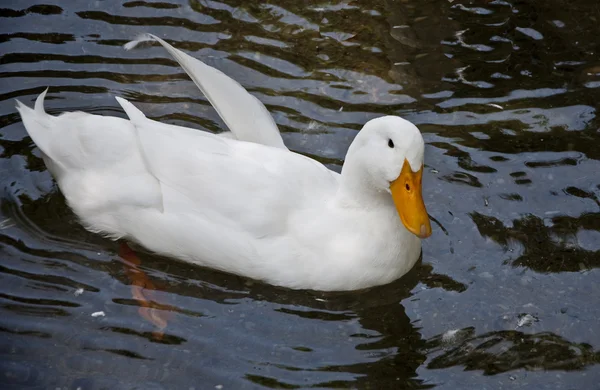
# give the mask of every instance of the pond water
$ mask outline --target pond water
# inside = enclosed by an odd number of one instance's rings
[[[0,378],[3,388],[130,389],[222,389],[286,388],[593,389],[600,382],[600,134],[597,110],[600,99],[600,7],[596,0],[467,1],[455,0],[291,1],[134,0],[126,1],[3,0],[0,11]],[[156,289],[149,292],[167,326],[159,337],[154,324],[139,314],[141,302],[132,295],[131,265],[119,255],[119,244],[85,231],[65,203],[15,111],[15,97],[28,104],[48,85],[47,109],[52,113],[75,110],[125,117],[113,96],[129,98],[151,118],[217,133],[226,128],[200,92],[160,45],[125,52],[122,45],[142,32],[150,32],[231,75],[265,103],[276,120],[289,147],[339,170],[350,142],[366,120],[385,114],[399,114],[419,126],[426,140],[425,198],[435,233],[423,243],[423,261],[407,276],[392,284],[360,292],[331,294],[278,288],[136,251],[142,269]]]

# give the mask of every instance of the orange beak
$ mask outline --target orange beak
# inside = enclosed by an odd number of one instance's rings
[[[409,162],[405,159],[401,172],[398,178],[391,183],[390,188],[396,208],[403,224],[410,232],[421,238],[427,238],[432,234],[432,230],[429,219],[422,196],[422,181],[423,165],[418,172],[412,172]]]

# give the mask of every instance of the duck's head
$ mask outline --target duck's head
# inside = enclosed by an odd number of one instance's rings
[[[429,237],[432,232],[431,226],[422,196],[422,180],[424,157],[424,141],[420,132],[417,127],[408,121],[396,116],[385,116],[370,120],[366,123],[353,142],[348,152],[344,169],[349,165],[349,170],[359,171],[362,183],[380,192],[384,191],[390,194],[403,224],[407,230],[421,238]]]

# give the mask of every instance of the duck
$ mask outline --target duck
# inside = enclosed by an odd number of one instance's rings
[[[417,262],[421,253],[421,240],[433,234],[422,194],[422,179],[424,167],[424,139],[416,125],[398,116],[388,115],[367,120],[349,147],[340,173],[334,172],[316,160],[290,150],[285,145],[275,122],[264,105],[235,81],[220,71],[180,51],[155,35],[146,34],[125,45],[128,50],[145,41],[158,41],[178,61],[214,107],[230,131],[222,135],[148,119],[132,102],[115,97],[128,118],[98,115],[77,111],[51,115],[45,111],[44,101],[48,88],[40,94],[32,107],[16,102],[23,124],[68,204],[86,229],[114,240],[129,240],[152,252],[174,259],[287,288],[326,291],[354,291],[389,283],[405,275]]]

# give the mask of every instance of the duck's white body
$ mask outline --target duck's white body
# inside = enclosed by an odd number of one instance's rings
[[[89,230],[118,238],[124,237],[136,241],[150,250],[186,261],[288,287],[324,290],[353,290],[388,283],[409,271],[420,255],[420,239],[404,227],[389,191],[380,187],[373,175],[382,174],[389,183],[396,178],[405,158],[413,168],[422,164],[422,150],[404,150],[399,157],[392,153],[385,165],[394,165],[388,172],[363,162],[380,158],[366,153],[374,144],[375,134],[394,132],[388,128],[408,123],[397,117],[384,117],[371,122],[379,125],[363,129],[350,149],[341,175],[329,170],[319,162],[287,150],[271,126],[265,134],[266,144],[242,141],[182,127],[164,124],[148,119],[128,101],[117,98],[130,119],[92,115],[80,112],[65,113],[57,117],[46,114],[43,107],[44,92],[38,99],[34,109],[18,104],[26,129],[43,154],[46,165],[55,178],[69,205]],[[423,143],[412,131],[407,142],[399,135],[396,144]],[[228,123],[237,138],[245,138],[232,124]]]

